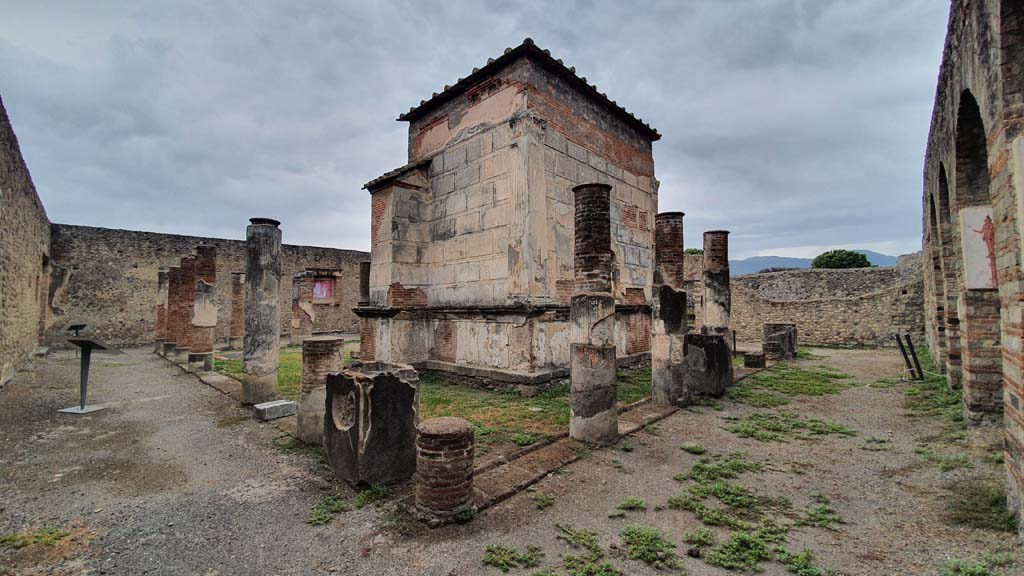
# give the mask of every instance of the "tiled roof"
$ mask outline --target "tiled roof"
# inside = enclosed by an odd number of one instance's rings
[[[424,100],[407,112],[399,116],[399,121],[413,121],[422,117],[442,104],[454,98],[468,88],[520,56],[531,57],[581,90],[601,102],[612,112],[625,120],[653,141],[659,140],[661,135],[653,128],[612,100],[605,94],[598,91],[597,87],[588,83],[586,78],[577,75],[574,67],[568,67],[559,59],[553,58],[548,50],[539,48],[530,38],[526,38],[520,45],[514,48],[506,48],[503,54],[496,59],[489,59],[484,68],[474,68],[470,75],[460,79],[453,85],[446,85],[441,93],[435,92],[429,100]]]

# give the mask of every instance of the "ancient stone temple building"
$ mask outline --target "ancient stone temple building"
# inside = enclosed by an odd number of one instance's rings
[[[360,306],[362,358],[389,362],[420,363],[434,369],[451,370],[513,382],[538,381],[565,374],[569,359],[568,307],[574,289],[573,256],[574,235],[572,187],[582,183],[611,184],[612,290],[616,305],[617,356],[628,360],[649,350],[649,304],[653,270],[654,217],[657,210],[657,181],[654,176],[652,144],[660,134],[604,95],[560,61],[528,39],[399,117],[409,123],[408,163],[366,184],[372,203],[372,245],[368,304]]]
[[[972,423],[1000,423],[1005,426],[1011,508],[1020,513],[1024,499],[1024,360],[1024,300],[1022,296],[1021,247],[1024,206],[1024,4],[1017,0],[955,0],[952,5],[925,159],[923,207],[925,266],[926,330],[930,351],[952,386],[962,387],[965,415]]]

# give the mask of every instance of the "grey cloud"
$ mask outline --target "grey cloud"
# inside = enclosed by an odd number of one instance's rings
[[[405,125],[394,118],[528,35],[665,135],[654,147],[662,209],[687,211],[687,244],[699,245],[701,229],[731,228],[734,255],[785,248],[889,241],[911,251],[920,238],[919,194],[923,151],[948,8],[941,1],[697,0],[686,2],[423,2],[181,3],[101,4],[86,10],[75,4],[30,3],[0,23],[0,87],[40,193],[54,221],[239,238],[250,215],[281,218],[287,242],[367,249],[370,202],[361,184],[405,161]]]

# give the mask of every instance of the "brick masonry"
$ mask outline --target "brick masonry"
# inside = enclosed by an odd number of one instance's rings
[[[0,386],[7,382],[31,356],[40,340],[41,328],[47,321],[45,304],[49,290],[50,223],[33,183],[2,101],[0,99],[0,208],[0,308]],[[149,306],[145,313],[151,323],[153,319],[153,306]]]
[[[217,248],[216,274],[218,286],[231,286],[231,272],[245,270],[245,245],[242,241],[54,224],[52,228],[53,260],[53,288],[50,292],[47,342],[60,343],[59,328],[71,320],[84,320],[96,324],[98,337],[117,345],[136,345],[151,341],[153,332],[153,309],[157,302],[155,287],[158,268],[176,265],[180,258],[193,252],[197,245],[207,244]],[[292,293],[291,278],[294,273],[310,270],[321,270],[330,275],[337,274],[333,301],[315,304],[316,319],[313,332],[336,332],[355,333],[359,331],[358,319],[351,310],[358,302],[359,261],[368,257],[366,252],[316,247],[284,245],[282,254],[283,278],[281,288],[281,332],[289,334]],[[232,290],[219,289],[217,293],[218,310],[217,337],[220,341],[230,336]]]
[[[925,157],[922,202],[923,244],[929,265],[925,267],[926,332],[932,356],[939,359],[951,385],[963,387],[965,415],[973,422],[1001,422],[1005,430],[1009,507],[1019,515],[1024,509],[1024,362],[1024,304],[1021,265],[1021,227],[1024,222],[1024,88],[1024,4],[1007,0],[954,0],[952,5]],[[990,207],[993,230],[987,247],[993,255],[998,288],[986,290],[967,289],[960,216],[962,208]]]
[[[441,523],[454,520],[456,515],[472,508],[474,447],[474,426],[462,418],[444,417],[427,420],[419,424],[416,440],[416,474],[415,501],[417,512],[428,521]]]

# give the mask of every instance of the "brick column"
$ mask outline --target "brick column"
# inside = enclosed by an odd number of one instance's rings
[[[996,423],[1002,420],[1004,398],[1000,319],[1000,300],[998,290],[973,290],[969,289],[961,293],[959,307],[961,314],[962,385],[965,417],[969,423]]]
[[[178,305],[178,312],[176,342],[174,361],[178,363],[187,363],[192,344],[193,337],[191,327],[191,319],[194,306],[195,256],[188,256],[180,259],[180,280],[177,293]]]
[[[195,282],[193,292],[193,312],[190,322],[193,337],[192,346],[189,356],[189,372],[213,371],[213,354],[218,311],[216,301],[216,247],[209,245],[200,245],[196,247]]]
[[[156,318],[154,330],[154,340],[153,351],[158,354],[162,353],[164,344],[166,340],[166,296],[168,280],[168,270],[164,268],[158,269],[157,280],[157,303],[155,307]]]
[[[176,349],[177,327],[179,317],[178,308],[178,287],[181,280],[180,268],[176,266],[172,266],[168,268],[168,276],[166,294],[165,321],[164,331],[165,339],[163,346],[162,355],[169,358],[173,358],[174,350]]]
[[[326,393],[326,378],[328,374],[340,373],[343,368],[343,338],[331,336],[309,337],[302,342],[302,376],[297,418],[297,436],[302,441],[311,444],[322,445]]]
[[[245,272],[232,272],[231,289],[231,308],[229,338],[228,344],[230,349],[234,350],[238,350],[242,348],[244,333],[245,305]]]
[[[655,220],[655,266],[652,304],[651,339],[652,403],[662,405],[681,405],[686,402],[683,384],[682,368],[684,349],[684,336],[687,330],[687,308],[686,293],[681,289],[684,281],[683,212],[669,212],[657,214]]]
[[[257,404],[277,398],[277,374],[279,362],[280,327],[279,309],[281,268],[281,233],[278,221],[266,218],[252,218],[247,229],[246,303],[245,312],[244,368],[242,394],[244,403]]]
[[[708,333],[727,335],[729,327],[731,300],[728,255],[728,231],[706,231],[703,236],[704,240],[704,261],[703,274],[704,304],[703,325]]]
[[[610,186],[603,184],[583,184],[573,188],[575,205],[575,242],[574,263],[576,292],[570,304],[570,345],[571,407],[570,436],[575,439],[600,444],[613,443],[618,437],[616,390],[615,302],[611,292],[612,253],[610,227]]]
[[[452,521],[461,513],[472,513],[473,505],[472,500],[474,445],[474,426],[462,418],[442,417],[424,421],[419,425],[416,441],[416,473],[415,502],[418,515],[427,522],[436,525]]]
[[[314,273],[309,271],[293,274],[292,287],[292,298],[290,332],[290,345],[299,345],[307,338],[312,336],[315,317],[313,305],[313,288],[315,277]]]

